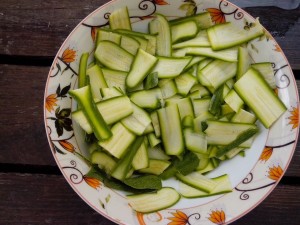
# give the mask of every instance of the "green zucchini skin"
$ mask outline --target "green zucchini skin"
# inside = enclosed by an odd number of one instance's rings
[[[168,187],[163,187],[163,188],[157,191],[157,192],[142,194],[135,195],[131,195],[127,196],[129,203],[134,210],[138,212],[147,213],[155,212],[160,210],[165,209],[177,203],[180,199],[180,195],[175,189]]]
[[[101,114],[97,108],[92,98],[91,89],[89,85],[88,85],[78,89],[69,91],[69,93],[72,97],[76,99],[76,100],[80,106],[89,122],[90,123],[95,135],[98,140],[105,140],[109,139],[112,135],[112,133],[108,126],[104,120]]]

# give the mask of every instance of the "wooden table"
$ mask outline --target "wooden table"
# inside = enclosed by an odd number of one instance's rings
[[[47,142],[43,118],[43,97],[45,85],[49,69],[55,54],[66,37],[82,18],[107,1],[107,0],[48,0],[0,0],[0,127],[0,224],[114,224],[93,210],[72,190],[61,174],[54,160]],[[289,168],[275,190],[257,207],[247,215],[232,224],[271,225],[300,225],[300,147],[298,142],[296,151]],[[245,9],[255,17],[260,17],[261,23],[272,33],[283,49],[293,69],[296,79],[300,79],[300,8],[288,11],[274,7],[256,7]],[[298,84],[300,88],[300,80],[296,80]]]

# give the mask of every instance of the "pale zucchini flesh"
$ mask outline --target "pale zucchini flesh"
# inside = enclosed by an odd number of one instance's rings
[[[120,158],[125,155],[128,148],[134,141],[136,137],[133,133],[130,132],[127,128],[122,125],[122,123],[118,122],[111,128],[112,136],[110,139],[104,141],[100,141],[97,143],[112,155],[117,158]]]
[[[124,7],[117,9],[112,12],[109,17],[109,24],[112,30],[113,29],[121,29],[132,30],[131,25],[128,9],[127,7]]]
[[[155,67],[153,68],[152,73],[155,72],[159,73],[158,74],[158,78],[173,78],[179,75],[185,68],[189,63],[191,61],[192,57],[175,58],[176,57],[157,57],[158,59],[158,61]]]
[[[126,78],[126,84],[127,88],[131,89],[136,87],[141,84],[150,71],[155,65],[158,59],[150,54],[141,49],[139,49],[137,54],[133,62],[131,69]]]
[[[192,187],[182,182],[179,183],[179,188],[178,190],[180,194],[184,197],[189,198],[208,197],[209,196],[222,194],[227,193],[232,191],[232,187],[228,175],[222,175],[222,176],[214,178],[211,179],[216,182],[217,182],[217,184],[215,188],[208,194],[208,193]]]
[[[258,20],[257,20],[249,30],[242,29],[238,27],[234,24],[229,22],[216,25],[207,29],[208,37],[210,41],[211,45],[214,50],[219,50],[232,47],[247,42],[264,34],[264,30]]]
[[[217,186],[217,182],[203,175],[198,172],[193,172],[185,176],[179,173],[176,174],[176,177],[182,182],[199,190],[201,190],[207,193],[211,193]]]
[[[175,43],[183,40],[188,39],[195,37],[198,31],[198,28],[196,22],[192,20],[188,21],[186,21],[181,23],[175,24],[171,26],[171,31],[172,43]]]
[[[159,122],[161,129],[161,134],[163,143],[165,150],[168,155],[179,155],[183,152],[184,148],[184,143],[181,125],[181,121],[179,111],[177,105],[170,105],[170,106],[157,110],[158,114]]]
[[[101,63],[107,67],[111,69],[118,70],[126,72],[129,72],[132,63],[134,59],[133,55],[128,52],[120,47],[116,44],[112,42],[108,41],[100,41],[95,51],[95,56],[99,61]]]
[[[171,42],[172,44],[171,30],[170,26],[166,17],[160,14],[156,14],[156,18],[149,23],[149,30],[151,34],[157,34],[157,41],[156,54],[159,56],[165,56],[169,57],[172,55],[172,51]]]
[[[139,212],[146,213],[148,213],[158,211],[169,207],[179,201],[180,197],[180,194],[174,189],[169,187],[165,187],[153,193],[142,194],[136,195],[131,195],[127,196],[129,203],[133,209]]]
[[[286,111],[286,107],[266,82],[262,76],[254,69],[251,68],[235,83],[234,88],[239,95],[247,104],[266,128],[268,128]]]

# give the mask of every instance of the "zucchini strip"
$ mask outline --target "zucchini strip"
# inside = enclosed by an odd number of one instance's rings
[[[76,99],[76,100],[82,109],[93,130],[95,135],[98,140],[105,140],[109,139],[112,135],[112,133],[108,126],[104,120],[101,114],[96,107],[96,106],[92,98],[91,89],[89,85],[86,86],[79,89],[69,91],[69,94]]]

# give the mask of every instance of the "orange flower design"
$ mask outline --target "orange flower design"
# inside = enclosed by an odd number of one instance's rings
[[[267,161],[271,156],[273,152],[273,148],[271,147],[265,147],[261,155],[259,160],[263,161]]]
[[[278,88],[275,88],[274,91],[277,96],[278,96],[278,92],[279,92]]]
[[[168,225],[186,225],[188,222],[188,216],[184,213],[182,211],[176,210],[176,213],[172,213],[172,215],[175,217],[170,217],[166,219],[168,219],[172,221],[173,222],[168,223]]]
[[[271,179],[276,181],[279,180],[283,173],[283,172],[282,168],[278,165],[277,167],[275,166],[273,166],[273,167],[269,169],[269,176],[267,176]]]
[[[291,116],[287,118],[290,120],[289,124],[293,125],[292,128],[293,129],[294,129],[299,126],[299,108],[297,107],[292,107],[292,111],[290,111],[291,115]]]
[[[145,220],[144,222],[143,215],[145,214],[138,212],[137,213],[137,218],[140,225],[146,225]]]
[[[83,176],[84,181],[90,186],[95,189],[100,188],[101,184],[99,180],[95,178],[86,176]]]
[[[154,3],[158,5],[169,5],[169,3],[165,2],[167,1],[161,0],[154,0]]]
[[[216,8],[207,8],[206,10],[209,12],[213,22],[215,22],[215,24],[225,23],[226,22],[225,15],[222,11]]]
[[[91,35],[93,42],[95,42],[97,33],[97,28],[96,27],[92,27],[91,30]]]
[[[66,49],[65,49],[62,55],[62,61],[66,63],[70,63],[75,61],[76,54],[76,50],[75,52],[72,48],[71,50],[69,47]]]
[[[69,142],[65,140],[62,140],[58,141],[61,146],[66,150],[72,153],[76,152],[75,151],[75,147]]]
[[[56,94],[53,94],[49,95],[46,99],[45,106],[46,108],[50,113],[53,109],[54,111],[54,106],[57,106],[56,101],[57,103],[57,98],[56,100],[57,95]]]
[[[215,210],[217,211],[212,211],[209,215],[211,216],[208,219],[212,222],[218,225],[225,224],[226,217],[224,211],[222,210]]]
[[[273,49],[274,51],[281,52],[282,51],[278,44],[276,44],[274,45],[275,49]]]

